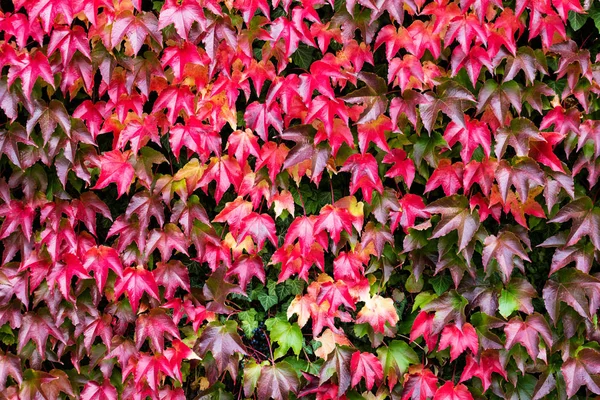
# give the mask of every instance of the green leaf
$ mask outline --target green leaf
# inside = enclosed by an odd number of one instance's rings
[[[294,64],[301,68],[308,70],[313,60],[313,56],[314,48],[310,47],[303,43],[300,43],[297,50],[292,54],[292,60]]]
[[[430,279],[430,282],[435,292],[438,296],[442,294],[447,291],[450,287],[452,283],[452,278],[446,275],[440,275]]]
[[[302,349],[303,343],[303,337],[301,329],[296,323],[292,324],[286,321],[276,318],[270,318],[265,323],[270,333],[271,341],[276,343],[280,346],[275,350],[274,354],[275,360],[285,355],[289,351],[290,347],[296,355],[299,355]]]
[[[511,314],[519,308],[519,302],[517,298],[510,292],[508,290],[502,289],[501,294],[499,298],[499,312],[504,318],[508,318]]]
[[[381,347],[376,350],[383,367],[384,374],[389,377],[390,373],[395,373],[397,377],[401,377],[408,369],[409,365],[414,364],[418,364],[420,361],[418,356],[414,350],[405,342],[397,340],[392,341],[388,347]]]
[[[250,309],[250,310],[239,312],[238,317],[241,323],[242,328],[246,337],[251,338],[254,336],[254,332],[258,327],[258,322],[256,318],[259,313],[254,309]]]
[[[570,25],[574,31],[578,31],[587,21],[589,17],[589,16],[585,14],[581,14],[570,11],[568,20]]]
[[[278,298],[276,294],[270,294],[262,292],[260,293],[259,293],[257,297],[263,308],[266,311],[270,308],[278,303]]]
[[[422,307],[429,303],[438,297],[440,297],[438,295],[430,292],[420,292],[415,298],[412,309],[412,312],[414,312],[421,307]]]
[[[600,8],[594,8],[596,7],[592,8],[588,11],[588,12],[589,17],[591,17],[598,31],[600,31]]]
[[[246,397],[251,397],[254,392],[261,374],[262,364],[256,364],[255,360],[251,360],[244,365],[243,379],[243,383],[244,391]],[[264,364],[268,364],[266,361]]]
[[[13,332],[8,323],[0,327],[0,341],[7,346],[9,346],[13,345],[17,342],[16,337],[15,337]]]

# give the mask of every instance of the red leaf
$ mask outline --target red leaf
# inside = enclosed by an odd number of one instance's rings
[[[537,313],[534,313],[527,316],[525,322],[519,317],[515,317],[510,320],[504,328],[506,336],[506,341],[505,345],[506,349],[511,349],[517,342],[525,347],[528,353],[535,362],[538,356],[539,350],[539,339],[538,335],[542,336],[548,347],[551,348],[553,344],[552,334],[549,326],[543,316]]]
[[[217,184],[215,190],[215,201],[219,203],[223,195],[233,183],[234,187],[239,186],[243,178],[241,168],[237,160],[226,155],[221,157],[212,157],[207,169],[198,184],[201,187],[206,187],[213,179]]]
[[[242,227],[237,237],[238,244],[244,240],[246,236],[251,236],[257,245],[259,250],[263,249],[265,240],[268,239],[276,248],[278,245],[278,240],[276,234],[275,224],[272,218],[267,214],[259,214],[254,211],[243,219],[241,223]]]
[[[451,324],[445,327],[441,334],[438,350],[440,351],[450,347],[451,362],[453,361],[468,348],[475,354],[478,354],[479,343],[477,333],[471,324],[467,323],[460,327],[455,324]]]
[[[358,124],[358,132],[359,146],[363,155],[368,149],[369,143],[372,142],[382,149],[389,153],[390,149],[387,143],[385,135],[385,131],[392,131],[392,124],[389,118],[382,114],[376,119],[370,122],[362,124]]]
[[[179,260],[172,260],[166,263],[164,262],[158,262],[156,269],[152,271],[154,275],[157,284],[165,288],[164,297],[167,301],[173,298],[177,289],[179,288],[189,293],[191,290],[188,270]]]
[[[439,335],[432,333],[433,322],[435,315],[434,313],[429,313],[421,311],[414,321],[410,334],[410,338],[411,342],[418,338],[418,337],[423,336],[426,344],[429,350],[430,351],[434,349],[437,343]]]
[[[119,277],[123,277],[123,267],[118,253],[112,248],[105,246],[94,246],[87,251],[84,256],[84,261],[83,265],[88,272],[93,272],[95,280],[99,290],[102,291],[106,283],[108,275],[108,270],[110,269]]]
[[[232,267],[227,271],[227,276],[236,275],[238,278],[238,282],[241,289],[245,292],[247,285],[252,279],[254,277],[258,278],[264,285],[265,281],[265,277],[264,264],[261,258],[257,255],[248,255],[244,254],[236,259]]]
[[[473,400],[473,397],[465,385],[461,384],[454,386],[453,381],[448,381],[438,389],[435,394],[433,400]]]
[[[126,292],[134,312],[138,310],[139,303],[144,293],[160,301],[159,297],[158,286],[152,273],[141,266],[134,267],[136,268],[130,267],[126,268],[122,278],[117,279],[115,286],[115,291],[114,298],[116,299]]]
[[[488,389],[491,384],[491,377],[494,372],[501,375],[505,380],[508,379],[506,371],[500,362],[499,355],[497,350],[486,350],[481,353],[478,363],[473,356],[467,354],[467,362],[459,380],[462,382],[470,379],[474,376],[478,377],[482,382],[484,391]]]
[[[194,22],[198,22],[203,27],[205,23],[205,16],[202,8],[197,2],[190,0],[184,0],[180,2],[176,0],[166,0],[160,12],[158,23],[158,29],[162,29],[171,24],[173,24],[178,35],[182,38],[187,40],[189,32]]]
[[[35,313],[31,312],[27,313],[23,316],[23,320],[19,330],[17,351],[20,353],[25,345],[31,340],[32,340],[36,343],[39,356],[43,359],[47,358],[45,350],[48,336],[52,335],[56,339],[66,345],[64,334],[57,327],[51,316],[38,309]]]
[[[315,97],[311,102],[309,109],[304,121],[304,123],[309,124],[318,118],[325,125],[325,132],[329,135],[332,133],[334,125],[334,118],[336,115],[340,118],[347,124],[349,119],[349,110],[342,99],[330,99],[323,95]]]
[[[457,193],[462,188],[463,174],[463,163],[456,163],[452,164],[451,160],[447,159],[442,159],[433,173],[427,182],[425,189],[425,193],[430,192],[441,185],[446,196],[450,196]]]
[[[406,376],[406,380],[404,384],[401,400],[426,400],[434,396],[438,388],[438,378],[428,368],[424,368],[422,364],[418,366],[413,366],[409,367],[409,372]]]
[[[562,365],[561,369],[566,385],[567,396],[571,397],[576,394],[582,385],[586,385],[589,390],[596,394],[600,394],[600,380],[598,375],[600,374],[600,355],[597,350],[590,348],[583,348],[576,357],[570,358]]]
[[[117,391],[115,387],[111,385],[110,381],[106,378],[101,385],[93,381],[88,381],[85,385],[81,393],[81,400],[117,400],[118,398]]]
[[[461,144],[462,148],[460,153],[462,159],[465,164],[471,160],[474,151],[480,146],[483,150],[484,154],[488,157],[490,156],[491,140],[491,135],[487,124],[474,119],[472,121],[469,116],[465,115],[465,127],[460,126],[452,121],[447,127],[444,133],[444,138],[448,143],[449,146],[453,146],[457,142]]]
[[[341,232],[345,231],[351,234],[352,232],[352,221],[350,213],[345,209],[336,207],[330,204],[328,204],[322,208],[318,217],[314,225],[314,233],[318,234],[323,231],[327,231],[335,243],[339,242]]]
[[[355,194],[358,189],[360,188],[366,202],[370,204],[372,200],[372,193],[374,189],[381,194],[383,193],[383,186],[378,173],[378,166],[377,161],[374,156],[369,153],[364,154],[354,154],[347,159],[340,171],[348,171],[352,173],[350,188],[351,195]]]
[[[115,150],[103,153],[100,160],[101,164],[101,170],[100,175],[96,184],[92,189],[102,189],[106,187],[111,183],[116,183],[118,193],[118,197],[129,191],[129,188],[135,176],[135,172],[133,167],[129,161],[132,151],[128,150],[124,152],[120,152],[119,150]]]
[[[383,371],[381,363],[377,357],[370,353],[356,351],[352,356],[350,364],[351,366],[351,377],[352,375],[351,385],[354,387],[364,378],[368,390],[371,390],[374,384],[382,382],[383,376]]]
[[[150,338],[151,348],[156,352],[164,352],[164,334],[168,333],[171,337],[179,339],[179,331],[172,319],[168,316],[164,310],[157,308],[150,310],[149,314],[144,314],[138,317],[136,321],[135,338],[137,348],[140,349],[148,337]]]

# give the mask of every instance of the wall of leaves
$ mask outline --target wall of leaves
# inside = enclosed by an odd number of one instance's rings
[[[0,399],[22,400],[209,399],[376,399],[425,400],[589,398],[600,394],[600,335],[599,331],[600,171],[600,4],[595,0],[402,0],[2,0],[0,16]]]

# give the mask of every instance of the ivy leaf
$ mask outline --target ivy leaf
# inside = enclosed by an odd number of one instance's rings
[[[482,88],[480,89],[478,99],[477,114],[482,113],[485,109],[490,109],[501,125],[504,125],[508,115],[509,107],[511,105],[516,109],[517,113],[521,113],[521,90],[518,84],[514,81],[509,81],[499,85],[493,80],[487,80]]]
[[[194,22],[198,22],[202,26],[206,21],[202,7],[193,1],[187,0],[180,2],[173,0],[167,0],[161,9],[158,21],[158,29],[162,29],[171,24],[173,24],[178,35],[182,38],[187,40],[188,38],[189,32]]]
[[[258,391],[258,397],[261,399],[267,399],[271,398],[287,400],[290,393],[297,394],[298,390],[299,382],[296,372],[292,366],[286,362],[280,362],[273,365],[263,366],[257,383]]]
[[[363,104],[364,110],[356,123],[361,124],[369,123],[374,120],[378,120],[386,109],[388,104],[388,100],[386,96],[387,90],[387,85],[384,79],[372,73],[366,72],[360,72],[357,77],[367,85],[350,93],[342,98],[349,104]]]
[[[548,280],[543,290],[543,297],[548,313],[555,325],[558,321],[560,310],[560,303],[564,302],[574,309],[577,313],[583,317],[591,320],[600,305],[595,300],[600,293],[600,279],[575,269],[562,269],[556,273],[557,280]]]
[[[281,358],[287,354],[290,348],[293,350],[294,354],[299,355],[302,349],[303,343],[304,341],[300,327],[296,324],[290,324],[289,322],[274,318],[266,321],[266,326],[270,333],[270,337],[272,341],[278,343],[279,347],[274,352],[275,359]]]
[[[467,199],[463,196],[454,195],[454,196],[444,198],[436,201],[428,205],[426,211],[432,214],[441,214],[442,218],[435,227],[432,233],[432,238],[438,238],[446,235],[453,230],[457,230],[459,238],[458,245],[458,250],[460,251],[466,248],[473,238],[480,225],[480,220],[477,211],[472,212],[467,206]]]
[[[448,324],[442,331],[438,349],[440,351],[450,347],[450,351],[451,361],[453,361],[468,348],[475,354],[478,354],[479,343],[477,333],[471,324],[467,323],[459,327],[455,324]]]
[[[583,197],[571,202],[559,210],[555,217],[549,220],[549,222],[562,223],[572,220],[572,225],[567,239],[566,246],[572,246],[578,243],[579,239],[587,235],[590,239],[596,249],[600,250],[600,209],[596,208],[589,197]]]
[[[105,285],[108,277],[108,270],[111,269],[118,277],[122,277],[123,273],[123,266],[118,254],[113,248],[105,246],[94,246],[87,251],[84,256],[84,261],[83,265],[88,272],[93,272],[99,290],[103,291]]]
[[[171,318],[166,313],[163,309],[151,309],[149,314],[140,316],[136,322],[135,339],[137,347],[139,350],[149,336],[152,349],[155,351],[160,352],[164,351],[164,334],[167,333],[173,337],[178,339],[180,338],[179,331]]]
[[[159,294],[158,287],[152,272],[141,266],[136,267],[129,267],[124,270],[123,277],[118,279],[115,285],[115,291],[114,295],[115,299],[119,297],[124,293],[127,293],[131,306],[134,312],[138,310],[140,300],[145,293],[159,301]]]
[[[414,180],[416,169],[413,160],[407,157],[407,155],[405,151],[401,149],[393,149],[383,157],[383,163],[392,164],[392,166],[384,176],[393,178],[401,176],[409,189]]]
[[[238,278],[238,282],[240,287],[244,292],[248,284],[252,279],[254,277],[258,278],[264,285],[265,281],[265,273],[263,260],[258,255],[248,255],[244,254],[237,258],[233,265],[227,272],[227,276],[236,275]]]
[[[205,357],[209,351],[215,359],[217,368],[220,374],[227,369],[233,377],[237,377],[237,374],[239,361],[236,354],[246,355],[247,353],[240,337],[237,332],[237,322],[229,320],[222,324],[217,321],[209,323],[203,331],[199,339],[197,352],[201,357]]]
[[[464,111],[476,100],[473,96],[467,89],[452,81],[446,83],[438,86],[438,92],[437,96],[433,95],[427,91],[424,95],[425,98],[423,103],[419,104],[420,115],[424,126],[431,135],[431,133],[440,111],[441,111],[449,117],[460,127],[466,128],[464,117]]]
[[[330,379],[335,374],[337,379],[338,389],[338,396],[342,396],[351,385],[351,359],[353,352],[349,347],[343,346],[336,346],[335,350],[331,352],[321,369],[320,376],[320,385],[322,385]]]
[[[433,400],[473,400],[473,397],[466,386],[462,384],[454,385],[452,381],[448,381],[438,389],[435,394]]]
[[[582,385],[584,385],[595,394],[600,394],[600,354],[597,350],[590,348],[585,348],[580,350],[576,357],[570,358],[562,365],[561,369],[566,385],[567,396],[571,397],[576,394]]]
[[[364,352],[357,351],[352,354],[351,363],[350,361],[352,378],[351,385],[354,387],[364,378],[368,390],[371,390],[376,382],[382,381],[383,377],[383,370],[380,361],[373,354]]]
[[[278,240],[276,234],[275,224],[272,218],[267,214],[259,214],[255,212],[252,212],[241,221],[243,227],[238,234],[238,243],[241,243],[247,235],[253,238],[257,245],[259,250],[263,248],[265,240],[268,239],[276,248],[278,244]]]
[[[482,255],[482,261],[487,270],[492,260],[496,261],[500,268],[504,282],[508,282],[515,266],[525,273],[523,261],[531,262],[518,237],[513,233],[509,231],[503,231],[497,236],[491,235],[486,238],[484,243],[484,247]]]
[[[44,360],[46,356],[46,352],[45,350],[48,337],[51,335],[56,339],[64,344],[66,344],[63,332],[59,330],[52,318],[49,314],[43,312],[43,310],[39,310],[35,313],[30,312],[24,315],[21,326],[19,330],[17,351],[21,352],[26,344],[31,340],[35,342],[38,353]],[[23,379],[26,380],[25,376]]]
[[[37,79],[41,78],[53,88],[54,88],[54,78],[48,59],[41,50],[30,53],[26,53],[19,57],[14,64],[12,64],[9,70],[7,83],[10,89],[16,80],[20,78],[23,91],[28,101],[31,101],[31,94]]]
[[[506,341],[505,345],[506,349],[511,349],[517,342],[524,346],[534,362],[537,358],[539,353],[539,339],[538,335],[542,337],[547,346],[551,348],[553,344],[552,334],[547,322],[541,314],[537,313],[531,313],[524,322],[520,317],[514,317],[505,325],[504,330],[506,337]]]
[[[464,308],[468,304],[467,300],[456,291],[452,290],[444,294],[440,297],[432,301],[421,307],[422,311],[429,312],[435,311],[435,315],[431,323],[431,331],[434,335],[440,333],[445,326],[451,321],[455,321],[458,326],[462,326],[465,320]]]
[[[488,389],[491,384],[491,378],[493,373],[496,373],[507,379],[507,373],[500,361],[498,350],[484,350],[479,356],[479,362],[472,356],[468,354],[466,365],[460,377],[460,383],[470,379],[474,376],[479,378],[482,382],[484,391]]]
[[[496,141],[495,153],[497,158],[501,159],[505,153],[509,144],[516,152],[517,156],[524,157],[528,155],[530,147],[530,140],[542,141],[546,141],[540,134],[536,126],[527,118],[520,117],[511,120],[509,127],[504,126],[499,129],[498,130],[495,137]]]
[[[429,350],[430,351],[434,349],[438,341],[439,336],[439,332],[435,333],[432,331],[434,318],[435,318],[435,313],[429,313],[422,310],[417,316],[414,321],[410,333],[410,340],[411,342],[417,339],[419,337],[422,335]]]
[[[383,368],[383,373],[387,378],[389,387],[393,388],[399,380],[408,369],[409,365],[414,364],[419,364],[419,358],[413,349],[405,342],[397,340],[393,340],[388,346],[382,346],[377,349],[378,358]]]
[[[470,161],[475,150],[480,146],[487,157],[490,157],[491,139],[491,135],[488,126],[484,123],[465,115],[464,120],[465,128],[451,121],[448,125],[444,133],[444,139],[447,141],[449,146],[453,146],[457,142],[461,144],[462,148],[460,154],[462,159],[465,164]]]
[[[16,356],[7,352],[6,354],[0,354],[0,390],[4,391],[6,388],[6,382],[9,375],[12,378],[20,385],[23,381],[23,376],[21,364],[20,359]]]
[[[338,243],[340,239],[340,235],[343,230],[351,234],[352,232],[352,219],[349,210],[331,205],[327,205],[322,208],[318,217],[314,224],[314,233],[317,234],[323,231],[327,231],[335,243]]]
[[[404,384],[401,400],[426,400],[434,396],[438,388],[438,378],[432,373],[430,369],[426,368],[422,365],[410,366],[406,378],[407,378]]]
[[[101,385],[96,382],[91,380],[86,383],[82,392],[81,393],[81,400],[118,400],[117,392],[116,388],[112,385],[108,379],[105,379]]]
[[[350,194],[353,195],[360,189],[366,202],[370,204],[372,200],[372,193],[375,190],[381,194],[383,193],[383,185],[378,173],[378,165],[374,156],[369,153],[364,154],[354,154],[347,159],[340,171],[348,171],[352,174],[350,186]]]
[[[531,314],[534,310],[531,299],[537,296],[537,292],[533,286],[525,279],[513,277],[505,288],[501,292],[498,302],[499,308],[498,310],[503,317],[507,318],[514,312],[518,310],[527,314]]]
[[[360,324],[363,323],[369,323],[373,328],[376,333],[384,333],[386,323],[388,323],[390,327],[394,327],[398,323],[399,319],[392,299],[383,297],[376,295],[365,301],[365,304],[357,315],[356,323]]]
[[[111,183],[115,183],[117,185],[118,197],[121,197],[123,194],[128,192],[135,175],[135,172],[133,167],[129,161],[132,151],[128,150],[124,152],[120,152],[119,150],[114,150],[109,152],[105,152],[101,157],[101,171],[98,180],[92,189],[102,189],[106,187]]]
[[[442,159],[427,182],[425,189],[425,193],[428,193],[441,186],[446,196],[451,196],[457,193],[462,188],[463,182],[463,163],[456,163],[452,164],[451,160],[447,159]]]

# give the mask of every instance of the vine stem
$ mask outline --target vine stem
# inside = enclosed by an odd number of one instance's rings
[[[334,193],[332,181],[330,176],[329,181],[331,194],[332,204],[335,203]]]
[[[269,337],[264,330],[265,329],[261,329],[261,330],[263,333],[269,349],[271,360],[270,360],[273,365],[275,364],[272,349],[271,343]]]
[[[296,187],[296,188],[300,199],[303,210],[304,216],[306,216],[306,211],[304,202],[303,197],[300,190],[299,186]]]

